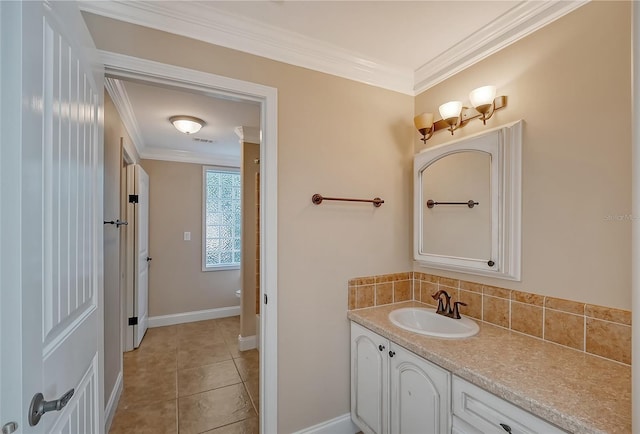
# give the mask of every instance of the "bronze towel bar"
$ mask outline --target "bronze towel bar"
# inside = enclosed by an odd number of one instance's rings
[[[476,202],[472,200],[470,200],[466,202],[439,202],[429,199],[427,202],[427,207],[431,209],[432,208],[437,205],[465,205],[469,207],[469,208],[473,208],[475,205],[479,205],[479,202]]]
[[[367,199],[360,199],[344,198],[324,197],[319,194],[314,194],[312,197],[312,202],[317,205],[321,204],[325,200],[337,201],[360,202],[373,203],[374,207],[379,207],[385,202],[381,198],[377,197],[371,200]]]

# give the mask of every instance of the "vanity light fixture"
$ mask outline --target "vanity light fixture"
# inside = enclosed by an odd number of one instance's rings
[[[495,108],[494,99],[496,95],[496,87],[491,85],[483,86],[473,90],[469,95],[469,98],[472,106],[482,115],[481,118],[485,126],[486,124],[486,120],[492,116]]]
[[[183,115],[177,116],[172,116],[169,120],[178,131],[187,135],[196,133],[202,128],[205,123],[204,121],[196,117]]]
[[[414,117],[414,125],[423,136],[421,140],[426,144],[426,141],[433,135],[434,131],[434,117],[432,113],[423,113]]]
[[[455,129],[460,127],[461,116],[462,106],[462,102],[458,101],[452,101],[442,104],[439,108],[439,112],[443,119],[449,126],[449,130],[453,136]]]
[[[425,113],[415,116],[414,121],[415,126],[422,136],[421,140],[425,143],[437,130],[447,129],[453,135],[455,130],[465,125],[471,119],[479,118],[486,126],[486,120],[492,117],[495,111],[504,108],[507,103],[507,96],[496,96],[496,86],[489,85],[480,87],[472,91],[469,96],[472,107],[464,107],[460,101],[451,101],[440,106],[439,111],[442,119],[435,122],[433,113]]]

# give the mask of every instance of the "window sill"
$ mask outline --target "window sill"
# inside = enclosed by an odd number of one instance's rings
[[[238,265],[232,265],[230,266],[223,266],[207,267],[203,267],[202,270],[204,272],[226,271],[236,270],[240,270],[241,267]]]

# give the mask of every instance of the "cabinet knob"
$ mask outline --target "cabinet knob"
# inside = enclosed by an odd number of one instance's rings
[[[396,353],[394,352],[396,351],[389,351],[389,355],[390,357],[394,357]]]
[[[379,345],[378,347],[380,351],[384,351],[385,347],[384,345]]]
[[[487,264],[489,267],[493,267],[495,264],[495,262],[491,260],[490,259],[487,263]]]
[[[512,433],[512,430],[510,426],[506,424],[500,423],[500,426],[508,433]]]

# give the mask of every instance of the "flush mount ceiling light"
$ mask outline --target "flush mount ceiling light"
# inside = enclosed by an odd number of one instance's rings
[[[432,136],[435,131],[446,129],[453,135],[455,130],[463,126],[471,119],[479,118],[486,126],[486,121],[494,115],[495,110],[501,109],[505,107],[507,102],[507,96],[500,96],[496,97],[496,86],[482,86],[472,91],[469,96],[472,107],[464,107],[460,101],[451,101],[440,106],[439,111],[442,119],[434,122],[432,113],[422,113],[414,118],[414,122],[415,126],[423,137],[420,139],[425,143]]]
[[[197,132],[202,128],[205,123],[204,121],[196,117],[183,115],[177,116],[172,116],[169,120],[178,131],[185,134],[193,134]]]

